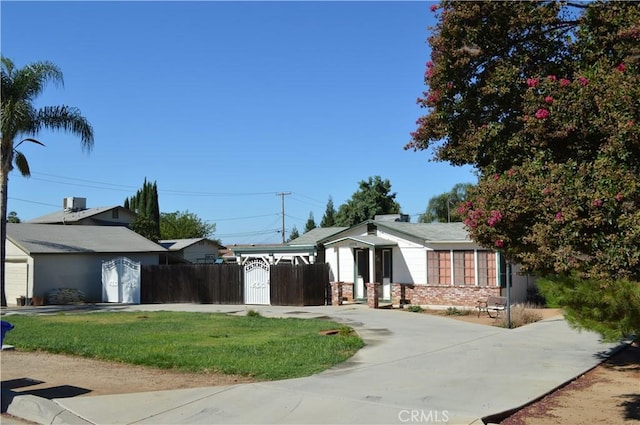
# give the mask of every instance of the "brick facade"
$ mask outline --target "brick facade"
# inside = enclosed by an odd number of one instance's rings
[[[381,287],[380,283],[366,283],[367,293],[367,303],[368,307],[373,308],[378,308],[379,304],[380,292]]]
[[[354,295],[354,286],[353,282],[331,282],[332,305],[340,305],[344,302],[353,302],[354,300],[353,293]]]
[[[496,286],[489,287],[485,286],[480,286],[424,285],[402,284],[393,283],[391,288],[392,302],[393,306],[398,306],[402,304],[422,305],[463,306],[471,307],[476,305],[478,300],[485,299],[491,295],[500,296],[500,288]]]

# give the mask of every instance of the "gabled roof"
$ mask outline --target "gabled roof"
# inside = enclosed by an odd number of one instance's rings
[[[371,221],[379,227],[393,230],[397,232],[422,239],[428,242],[471,242],[468,232],[463,222],[445,223],[417,223],[395,222],[387,222]]]
[[[90,208],[78,211],[68,211],[62,210],[42,216],[38,217],[34,219],[25,221],[24,223],[35,224],[60,224],[76,222],[87,219],[102,213],[116,209],[120,211],[124,211],[129,214],[135,216],[134,212],[121,206],[108,206],[106,207],[102,207]],[[118,225],[115,222],[109,224]]]
[[[190,246],[198,243],[202,241],[206,241],[217,246],[220,246],[216,242],[206,238],[191,238],[187,239],[159,240],[160,246],[162,246],[170,251],[179,251]]]
[[[293,240],[289,241],[286,245],[292,246],[307,245],[316,245],[319,241],[336,234],[342,231],[347,229],[347,227],[317,227],[305,233],[299,237]]]
[[[466,229],[464,223],[459,222],[453,223],[415,223],[369,220],[347,229],[325,238],[319,241],[321,243],[330,244],[335,242],[340,239],[344,239],[349,236],[349,230],[355,227],[373,224],[380,229],[384,229],[402,234],[408,237],[416,238],[425,242],[437,243],[466,242],[472,242]]]
[[[7,238],[28,254],[81,253],[118,253],[151,252],[166,252],[164,248],[125,227],[119,226],[73,226],[45,224],[17,223],[7,223]]]
[[[349,236],[334,240],[326,244],[327,246],[335,244],[346,241],[350,241],[356,246],[369,246],[379,248],[389,247],[396,246],[397,242],[382,238],[377,236],[369,235],[359,235],[357,236]]]

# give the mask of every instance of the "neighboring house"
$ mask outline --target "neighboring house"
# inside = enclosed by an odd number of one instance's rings
[[[220,247],[218,243],[206,238],[192,238],[190,239],[160,240],[160,245],[167,249],[170,258],[163,258],[162,263],[181,262],[185,262],[203,264],[214,264],[218,260]]]
[[[7,229],[5,290],[8,304],[13,304],[18,297],[45,297],[52,289],[71,288],[83,291],[88,301],[99,302],[102,297],[102,262],[123,256],[145,265],[159,264],[160,255],[167,250],[123,226],[77,226],[23,223],[16,224],[8,223]]]
[[[324,245],[317,243],[321,240],[346,229],[346,227],[329,227],[325,228],[315,228],[305,233],[299,237],[285,244],[263,245],[236,245],[228,246],[233,252],[236,258],[237,263],[244,264],[249,260],[259,258],[270,264],[290,263],[293,264],[306,264],[321,263],[325,262],[325,258]]]
[[[135,212],[121,206],[115,206],[91,208],[86,208],[86,198],[71,197],[63,198],[63,209],[59,211],[26,221],[24,223],[37,224],[55,224],[78,225],[117,226],[128,226],[133,222],[136,217]]]
[[[474,306],[478,300],[485,299],[490,295],[505,295],[506,284],[505,263],[498,252],[485,249],[471,240],[463,223],[412,223],[382,219],[370,220],[319,240],[318,244],[324,246],[325,260],[329,265],[331,281],[342,282],[343,298],[358,301],[367,299],[367,283],[379,283],[381,287],[379,298],[397,305],[403,302],[419,305]],[[527,295],[527,290],[534,286],[533,277],[518,275],[519,266],[513,265],[511,302],[525,302]]]

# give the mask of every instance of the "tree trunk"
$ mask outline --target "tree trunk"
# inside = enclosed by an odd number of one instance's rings
[[[8,189],[8,184],[9,174],[12,168],[12,156],[13,150],[9,148],[9,152],[4,152],[0,161],[0,245],[0,265],[1,301],[0,305],[4,307],[8,305],[7,304],[5,289],[5,271],[7,228],[7,211]]]

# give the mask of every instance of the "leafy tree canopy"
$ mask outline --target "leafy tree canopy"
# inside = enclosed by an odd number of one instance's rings
[[[160,213],[160,239],[178,239],[201,238],[209,238],[215,231],[216,227],[214,223],[208,223],[199,218],[196,214],[185,211],[183,212],[178,211],[170,213]]]
[[[624,328],[607,321],[608,336],[640,331],[640,320],[631,311],[640,309],[640,8],[633,2],[463,2],[446,1],[433,8],[440,18],[429,39],[432,49],[431,59],[426,65],[425,82],[429,88],[417,102],[427,110],[407,147],[419,150],[433,148],[436,158],[456,165],[471,164],[479,170],[479,184],[469,192],[469,201],[459,209],[474,239],[485,246],[501,250],[508,259],[557,283],[546,294],[563,300],[564,306],[592,300],[591,309],[577,309],[567,316],[574,324],[604,332],[593,325],[616,305],[626,317]]]
[[[462,202],[466,201],[468,191],[473,185],[469,183],[459,183],[454,186],[451,191],[432,197],[429,201],[425,213],[420,215],[419,222],[427,223],[434,222],[461,222],[465,218],[458,212],[458,208]]]
[[[20,223],[21,221],[19,217],[18,216],[16,211],[12,211],[8,213],[7,220],[8,223]]]
[[[336,215],[335,225],[340,226],[352,226],[373,218],[375,215],[384,214],[395,214],[400,213],[400,205],[395,201],[396,193],[391,193],[391,182],[387,179],[383,180],[380,176],[375,176],[359,182],[359,190],[353,193],[352,197],[344,204],[340,206]]]

